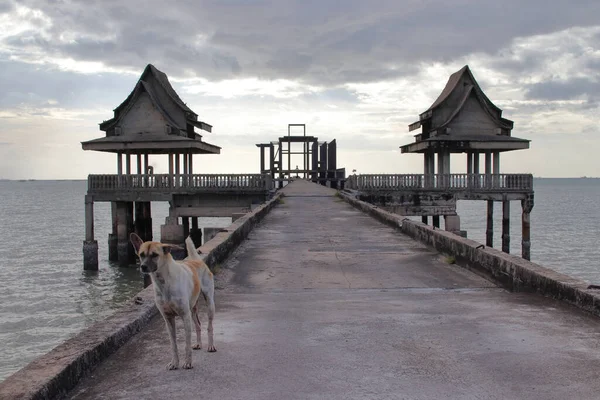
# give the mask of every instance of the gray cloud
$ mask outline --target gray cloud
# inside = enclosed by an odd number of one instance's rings
[[[201,76],[214,80],[245,76],[254,76],[268,79],[285,78],[297,79],[314,84],[335,85],[348,82],[366,82],[384,80],[414,73],[418,62],[449,61],[474,52],[494,53],[517,37],[551,32],[575,25],[584,26],[595,24],[600,13],[600,4],[597,0],[579,1],[576,7],[566,0],[549,3],[544,0],[521,1],[509,0],[503,2],[466,0],[429,2],[384,0],[369,2],[351,0],[343,2],[327,1],[275,0],[247,1],[185,1],[167,4],[158,1],[102,2],[57,1],[23,0],[29,7],[43,10],[53,21],[48,39],[30,32],[9,39],[6,44],[22,51],[37,49],[47,54],[83,60],[103,62],[111,66],[140,69],[150,61],[178,76]],[[64,33],[74,38],[70,43],[58,40]]]
[[[527,89],[526,98],[530,99],[553,100],[571,100],[580,98],[585,96],[591,100],[600,98],[600,82],[594,81],[587,78],[574,78],[566,81],[557,81],[551,80],[530,85]]]
[[[79,74],[74,72],[62,71],[52,66],[31,64],[12,61],[0,58],[0,108],[10,108],[22,104],[32,107],[54,106],[75,109],[102,107],[107,107],[107,117],[110,117],[110,111],[120,103],[134,86],[137,76],[108,73],[98,74]]]

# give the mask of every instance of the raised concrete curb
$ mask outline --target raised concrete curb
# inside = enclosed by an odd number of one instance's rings
[[[0,383],[0,400],[17,399],[30,400],[61,398],[98,364],[112,354],[136,334],[141,331],[158,312],[154,303],[154,292],[151,286],[138,293],[130,303],[120,309],[113,315],[94,324],[35,360]],[[271,200],[240,218],[199,248],[204,255],[205,261],[211,268],[223,261],[247,236],[257,223],[261,221],[278,202],[284,193],[276,193]]]
[[[534,292],[570,303],[594,314],[600,316],[600,292],[588,289],[588,285],[585,281],[562,274],[516,256],[508,254],[446,231],[437,229],[419,222],[386,211],[368,203],[356,199],[344,192],[339,192],[342,198],[356,208],[372,216],[382,222],[400,230],[407,235],[421,242],[434,248],[439,252],[454,256],[458,264],[481,274],[491,280],[497,282],[512,291],[523,291]]]

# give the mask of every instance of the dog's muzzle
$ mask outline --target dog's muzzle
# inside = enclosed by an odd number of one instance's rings
[[[144,264],[143,264],[139,266],[141,267],[140,268],[141,272],[146,274],[150,273],[150,270],[148,266]]]

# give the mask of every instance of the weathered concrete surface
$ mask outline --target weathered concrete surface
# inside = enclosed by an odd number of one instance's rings
[[[149,329],[132,339],[71,393],[71,399],[188,399],[192,398],[223,399],[366,399],[597,399],[600,388],[597,372],[600,367],[599,327],[597,318],[561,302],[528,293],[510,293],[465,270],[444,263],[435,252],[363,214],[322,189],[300,182],[289,185],[284,202],[272,211],[224,265],[222,277],[230,277],[230,283],[216,293],[215,341],[218,353],[194,352],[194,370],[165,371],[169,356],[169,345],[162,320],[154,319]],[[178,321],[180,344],[183,329]]]
[[[524,259],[483,245],[470,239],[460,237],[452,233],[443,231],[421,223],[388,212],[368,203],[358,200],[347,194],[342,194],[342,198],[360,210],[371,215],[388,225],[399,229],[404,233],[415,239],[432,247],[443,253],[453,255],[459,263],[481,274],[513,291],[527,291],[534,292],[570,303],[580,308],[600,316],[600,291],[592,289],[588,289],[588,285],[585,281],[568,276]]]
[[[158,312],[154,304],[154,291],[149,287],[139,293],[130,303],[108,318],[93,325],[71,339],[58,346],[48,353],[36,359],[0,383],[0,400],[9,399],[52,399],[63,395],[72,388],[99,363],[113,353],[133,336],[143,329]],[[222,261],[246,238],[248,234],[273,207],[278,204],[281,194],[276,194],[272,200],[258,207],[223,230],[217,236],[200,247],[205,261],[212,269]]]

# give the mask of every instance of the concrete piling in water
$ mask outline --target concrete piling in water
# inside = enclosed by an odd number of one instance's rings
[[[98,246],[97,242],[94,238],[94,223],[93,204],[93,200],[91,196],[87,195],[85,197],[85,239],[83,243],[84,270],[98,270]]]
[[[112,201],[111,204],[111,214],[112,232],[108,234],[108,253],[109,261],[118,262],[118,251],[117,246],[118,242],[117,227],[117,207],[116,202]]]
[[[493,247],[493,221],[494,201],[492,200],[488,200],[487,203],[487,212],[486,235],[486,246],[489,247]]]
[[[117,236],[118,240],[117,244],[118,262],[120,266],[128,266],[135,263],[135,255],[133,247],[129,240],[129,235],[134,231],[133,208],[133,202],[116,202],[117,206]]]
[[[503,207],[502,226],[502,251],[506,253],[510,253],[510,201],[506,200],[502,202]]]
[[[531,247],[530,230],[531,225],[530,222],[530,214],[532,210],[534,202],[533,199],[533,193],[526,199],[521,201],[522,209],[522,240],[521,244],[522,250],[522,258],[530,261],[530,251]]]
[[[144,241],[149,241],[153,240],[152,228],[151,207],[151,202],[135,202],[135,231],[140,237]]]

